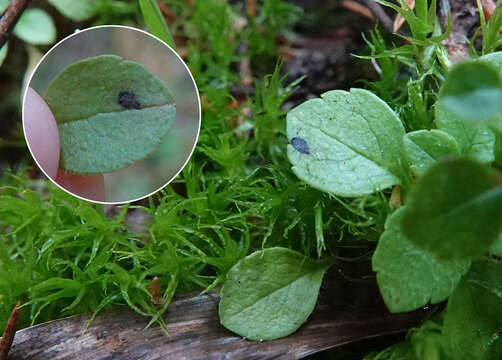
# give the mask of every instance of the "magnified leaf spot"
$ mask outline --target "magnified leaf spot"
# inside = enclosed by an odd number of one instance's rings
[[[134,93],[127,91],[123,91],[119,93],[118,100],[118,104],[120,104],[123,108],[128,109],[139,109],[140,107],[140,103],[137,97]]]

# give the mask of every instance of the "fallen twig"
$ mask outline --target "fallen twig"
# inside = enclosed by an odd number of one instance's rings
[[[19,18],[22,14],[28,5],[31,0],[12,0],[2,14],[0,20],[0,48],[4,45],[8,38],[10,32],[16,24]]]
[[[305,324],[295,333],[282,339],[260,342],[249,341],[228,331],[219,324],[218,313],[218,296],[213,292],[200,296],[198,292],[176,296],[168,306],[167,329],[169,335],[165,336],[160,327],[152,326],[146,329],[149,319],[123,307],[107,310],[98,315],[87,329],[86,336],[82,336],[82,329],[88,324],[89,316],[75,316],[24,329],[18,332],[10,353],[13,359],[49,360],[53,359],[92,360],[144,360],[163,359],[168,360],[191,359],[299,359],[319,351],[379,336],[385,337],[403,333],[420,322],[427,313],[423,310],[400,314],[390,314],[383,303],[374,281],[348,282],[334,269],[326,274],[316,309]]]
[[[394,31],[393,30],[393,22],[391,18],[387,15],[381,5],[376,2],[374,1],[376,0],[360,0],[372,13],[380,22],[385,29],[390,32]]]
[[[16,328],[19,316],[20,307],[20,303],[18,302],[11,314],[11,315],[7,323],[2,337],[0,340],[0,360],[7,360],[8,354],[13,342],[16,330]]]
[[[342,3],[342,7],[343,7],[351,11],[359,14],[369,19],[374,19],[374,17],[372,13],[367,7],[360,4],[355,1],[351,0],[343,0]]]

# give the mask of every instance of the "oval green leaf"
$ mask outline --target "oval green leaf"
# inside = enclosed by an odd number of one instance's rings
[[[86,59],[71,65],[58,74],[51,83],[44,97],[58,124],[61,147],[61,160],[60,167],[76,173],[99,173],[110,172],[127,166],[153,152],[163,137],[168,131],[175,116],[175,106],[166,85],[141,64],[112,55],[104,55]]]
[[[94,6],[92,1],[86,0],[48,0],[50,4],[56,8],[61,14],[70,19],[77,22],[83,21],[90,18],[94,15]]]
[[[357,196],[371,193],[400,183],[401,163],[404,156],[402,141],[405,131],[399,119],[389,106],[371,92],[361,89],[351,89],[350,92],[335,90],[323,94],[321,99],[309,100],[290,111],[287,116],[287,134],[291,144],[288,147],[288,156],[293,166],[293,170],[298,177],[318,189],[342,196]]]
[[[401,229],[401,222],[405,208],[400,208],[387,219],[384,232],[380,238],[372,259],[372,266],[377,275],[377,282],[382,296],[386,305],[391,312],[407,312],[424,306],[430,303],[434,304],[444,300],[452,293],[464,274],[469,270],[470,260],[439,260],[426,251],[419,248],[404,236]]]
[[[457,64],[448,74],[442,86],[440,93],[440,103],[447,110],[452,112],[462,120],[472,122],[489,120],[498,114],[502,112],[502,79],[496,67],[491,62],[475,60]]]
[[[474,124],[466,122],[462,120],[452,112],[447,110],[437,102],[435,110],[435,120],[437,128],[445,132],[454,137],[458,144],[462,155],[484,163],[489,163],[494,161],[495,134],[487,127],[482,124]]]
[[[24,10],[25,11],[18,21],[14,29],[14,34],[25,42],[36,45],[47,45],[53,43],[56,39],[56,27],[51,17],[44,11],[37,8]]]
[[[272,248],[255,252],[240,261],[232,267],[221,290],[221,301],[219,305],[219,314],[221,323],[230,330],[251,340],[271,340],[286,336],[297,330],[307,319],[313,310],[316,303],[323,276],[330,264],[325,261],[314,261],[295,251],[284,248]]]
[[[453,160],[442,161],[432,166],[417,182],[410,195],[409,200],[402,219],[402,228],[405,235],[419,247],[429,251],[440,258],[473,258],[487,252],[494,243],[502,230],[502,185],[499,183],[500,179],[494,171],[486,166],[467,159],[457,159]]]
[[[451,359],[466,360],[480,359],[487,360],[502,359],[501,335],[502,327],[502,319],[499,315],[502,311],[501,281],[502,277],[502,264],[498,261],[490,259],[473,262],[471,270],[459,285],[450,298],[443,318],[442,336],[445,342],[447,352]]]
[[[418,175],[423,175],[429,166],[433,164],[442,157],[449,155],[460,155],[460,150],[459,145],[453,137],[442,131],[433,129],[435,130],[421,130],[407,133],[404,138],[404,144],[406,153],[412,170]]]

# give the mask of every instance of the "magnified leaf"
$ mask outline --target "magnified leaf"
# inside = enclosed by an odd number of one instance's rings
[[[419,248],[404,236],[401,229],[401,222],[405,208],[401,208],[389,217],[385,226],[385,231],[380,238],[372,259],[372,266],[377,275],[377,280],[381,294],[387,306],[391,312],[401,312],[410,311],[424,306],[430,303],[434,304],[444,300],[452,293],[464,274],[469,270],[470,260],[439,260],[430,253]]]
[[[406,151],[410,164],[411,169],[418,175],[423,175],[427,168],[442,157],[448,155],[459,155],[460,151],[459,147],[455,139],[448,134],[442,131],[433,129],[435,130],[421,130],[407,133],[404,138],[405,151]]]
[[[221,323],[230,330],[251,340],[271,340],[286,336],[297,330],[306,320],[313,310],[316,303],[323,276],[330,264],[325,261],[314,261],[297,252],[284,248],[272,248],[255,252],[237,263],[227,274],[227,278],[221,290],[221,301],[219,307],[219,312]]]
[[[342,196],[357,196],[371,193],[400,183],[400,163],[404,156],[402,141],[405,131],[399,119],[386,103],[370,92],[362,89],[351,89],[350,92],[337,90],[324,93],[321,99],[309,100],[290,111],[287,116],[287,131],[290,142],[288,149],[288,156],[293,166],[293,170],[298,177],[315,187]]]
[[[458,159],[439,162],[432,166],[417,182],[410,195],[402,220],[403,233],[420,248],[427,250],[434,254],[439,258],[451,259],[456,258],[472,258],[486,253],[494,243],[502,230],[502,186],[496,172],[486,166],[467,159]]]
[[[110,172],[127,166],[153,152],[169,129],[175,115],[175,104],[165,84],[142,65],[113,55],[103,55],[97,57],[86,59],[71,65],[58,74],[51,83],[44,97],[58,124],[61,147],[61,167],[76,173],[97,173]]]

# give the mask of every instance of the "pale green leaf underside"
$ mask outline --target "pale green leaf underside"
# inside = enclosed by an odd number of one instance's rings
[[[60,167],[76,173],[97,173],[110,172],[127,166],[153,152],[163,137],[168,131],[175,116],[175,106],[166,85],[142,65],[113,55],[104,55],[86,59],[71,65],[58,74],[51,83],[44,97],[58,124],[61,147],[61,158]]]
[[[87,0],[48,0],[50,4],[54,6],[58,11],[66,17],[74,21],[82,21],[88,19],[94,15],[94,10],[93,1]]]
[[[297,330],[307,319],[313,310],[316,303],[323,276],[329,266],[326,262],[314,261],[297,252],[283,248],[272,248],[255,252],[237,263],[229,272],[226,280],[221,290],[221,301],[219,307],[219,314],[221,323],[230,330],[251,340],[271,340],[286,336]]]
[[[32,9],[27,9],[20,18],[15,27],[14,30],[15,35],[24,41],[31,44],[38,45],[47,45],[53,43],[56,39],[56,28],[53,20],[46,12],[37,8]]]
[[[0,66],[2,65],[7,55],[8,51],[8,45],[9,44],[5,43],[0,50]]]
[[[405,133],[401,122],[392,110],[380,99],[367,90],[352,88],[350,92],[335,90],[323,94],[321,99],[309,100],[289,112],[287,116],[287,133],[290,141],[294,138],[303,138],[308,145],[309,153],[299,151],[288,144],[288,156],[293,166],[293,170],[297,176],[311,185],[321,190],[343,196],[357,196],[374,192],[400,183],[399,174],[399,162],[403,155],[402,137]]]
[[[444,300],[451,294],[464,274],[469,270],[470,260],[439,260],[430,253],[417,247],[403,235],[400,226],[403,210],[401,209],[390,216],[387,221],[385,230],[380,239],[372,259],[372,266],[377,275],[377,280],[381,294],[387,306],[391,312],[406,312],[422,307],[430,303],[434,304]]]
[[[455,139],[447,133],[439,130],[420,130],[412,132],[406,134],[404,138],[404,147],[412,170],[418,175],[423,175],[429,166],[431,165],[441,158],[448,155],[459,155],[460,151],[459,147]]]
[[[436,105],[435,119],[437,128],[451,135],[457,142],[460,148],[460,153],[465,156],[483,163],[489,163],[494,161],[494,156],[495,136],[493,132],[485,126],[481,124],[470,123],[460,119],[452,113],[442,108],[439,102]]]
[[[59,130],[62,152],[61,162],[65,168],[77,173],[99,173],[108,172],[112,169],[120,169],[153,152],[163,136],[167,134],[170,122],[175,116],[175,105],[169,104],[140,110],[126,110],[121,112],[118,119],[116,113],[106,113],[96,115],[84,120],[68,122],[59,125]]]

